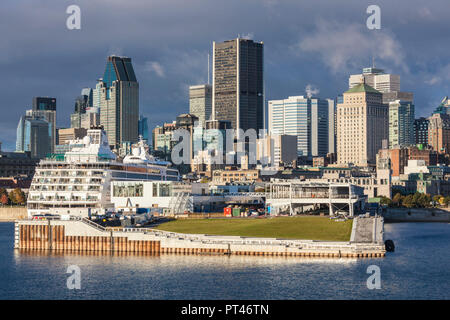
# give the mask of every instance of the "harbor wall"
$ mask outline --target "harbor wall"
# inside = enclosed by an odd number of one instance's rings
[[[373,257],[383,257],[385,253],[384,244],[376,243],[333,242],[304,240],[287,240],[268,238],[254,238],[230,236],[218,236],[191,234],[183,234],[150,229],[108,230],[85,220],[79,220],[63,221],[59,220],[45,221],[20,220],[15,223],[15,248],[29,250],[49,250],[82,252],[87,251],[112,252],[130,252],[156,254],[174,253],[181,254],[225,254],[263,256],[280,256],[354,258]]]
[[[27,218],[27,211],[26,207],[13,207],[3,206],[5,207],[0,207],[0,222],[13,221]]]
[[[404,208],[387,208],[383,215],[387,223],[388,222],[450,222],[450,212],[446,210],[437,208],[410,208],[412,209]]]

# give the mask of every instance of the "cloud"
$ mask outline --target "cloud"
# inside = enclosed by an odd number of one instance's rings
[[[319,88],[317,88],[311,84],[308,84],[305,89],[306,94],[308,98],[310,98],[319,94],[320,92]]]
[[[255,32],[259,40],[264,41],[264,74],[267,97],[279,98],[299,94],[310,83],[319,88],[321,97],[336,96],[348,87],[348,75],[370,64],[374,53],[377,66],[401,75],[402,89],[414,92],[417,114],[429,115],[428,105],[435,107],[435,103],[450,92],[447,66],[450,62],[448,36],[450,8],[447,0],[436,0],[430,5],[418,0],[379,1],[382,11],[382,30],[368,30],[365,25],[367,3],[363,1],[309,0],[231,0],[227,1],[213,0],[148,0],[115,0],[79,1],[82,12],[81,30],[71,31],[66,28],[66,9],[69,4],[64,1],[39,1],[39,9],[33,0],[3,0],[0,5],[0,29],[4,30],[0,44],[1,87],[9,89],[2,92],[0,128],[0,140],[5,148],[15,143],[15,128],[19,118],[30,105],[32,97],[40,95],[56,97],[58,102],[58,127],[69,126],[75,98],[83,87],[94,86],[97,78],[103,75],[107,54],[125,55],[131,58],[140,86],[140,112],[149,115],[149,127],[173,120],[176,115],[187,112],[189,103],[186,87],[207,82],[207,56],[212,48],[212,42],[233,39],[240,33]],[[412,70],[407,74],[400,71],[407,70]],[[210,12],[221,12],[217,16]]]
[[[434,19],[434,17],[429,8],[425,7],[421,7],[423,8],[419,8],[418,11],[419,17],[423,19],[432,20]]]
[[[429,85],[434,85],[439,83],[443,80],[438,76],[431,76],[430,78],[425,80],[425,83]]]
[[[149,72],[153,72],[159,76],[159,77],[164,78],[165,76],[165,72],[163,66],[159,63],[155,61],[148,61],[145,63],[144,70]]]
[[[249,39],[253,40],[254,38],[254,33],[252,32],[251,32],[244,34],[241,35],[239,36],[243,39]]]
[[[404,51],[401,45],[391,33],[386,29],[372,31],[367,29],[365,25],[355,24],[348,24],[319,20],[316,24],[316,30],[302,38],[293,48],[297,53],[299,48],[301,51],[319,56],[324,64],[330,68],[333,73],[350,71],[367,64],[373,57],[384,62],[388,62],[398,67],[402,68],[404,72],[408,72],[408,68],[404,61],[405,57]]]

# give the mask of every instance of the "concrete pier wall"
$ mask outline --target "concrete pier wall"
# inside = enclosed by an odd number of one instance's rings
[[[22,220],[15,223],[16,230],[15,247],[19,249],[40,250],[89,251],[112,252],[132,252],[158,254],[163,253],[194,254],[225,254],[271,256],[337,257],[361,258],[366,257],[383,257],[385,253],[384,245],[376,243],[329,242],[305,240],[287,240],[268,238],[256,238],[217,236],[173,233],[153,229],[109,230],[103,229],[99,226],[87,221],[79,220],[63,221],[59,220],[51,221],[36,221]]]
[[[27,211],[26,207],[13,207],[3,206],[5,207],[0,207],[0,221],[7,222],[5,221],[9,221],[11,222],[16,220],[23,219],[27,218]]]

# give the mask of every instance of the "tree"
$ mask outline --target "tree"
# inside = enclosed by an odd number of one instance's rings
[[[12,190],[9,195],[9,198],[12,203],[17,205],[21,205],[25,204],[26,201],[24,192],[19,188],[15,188],[17,189]]]
[[[7,194],[3,193],[2,195],[1,193],[0,200],[1,204],[3,205],[7,205],[9,203],[9,199]]]
[[[403,198],[404,198],[401,193],[400,194],[399,192],[395,194],[392,200],[393,204],[398,207],[402,206]]]
[[[450,196],[446,196],[444,199],[444,201],[443,201],[446,206],[448,206],[448,205],[450,202]]]
[[[7,205],[9,202],[8,194],[5,188],[0,188],[0,201],[3,205]]]
[[[418,199],[418,206],[424,208],[430,207],[431,205],[431,199],[432,201],[431,195],[427,194],[420,194],[420,195]]]
[[[392,200],[387,197],[383,196],[381,196],[380,199],[380,203],[381,205],[390,206],[392,205]]]
[[[412,197],[412,207],[421,207],[420,199],[421,195],[419,192],[416,192]]]
[[[441,197],[440,195],[435,195],[434,197],[433,195],[433,199],[432,197],[433,201],[438,202],[439,202],[439,201]]]
[[[407,208],[413,208],[414,206],[413,200],[413,196],[412,195],[408,195],[405,197],[404,198],[402,202],[403,206]]]

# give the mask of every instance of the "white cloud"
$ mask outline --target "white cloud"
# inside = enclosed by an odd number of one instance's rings
[[[153,72],[159,76],[159,77],[164,78],[165,76],[165,71],[163,67],[159,62],[153,61],[147,61],[144,67],[145,71],[152,72]]]
[[[319,88],[316,87],[311,84],[308,84],[305,89],[306,94],[308,98],[310,98],[319,94],[320,92]]]
[[[423,7],[418,9],[419,17],[423,18],[421,19],[433,20],[434,18],[434,17],[429,8],[425,7]]]
[[[441,82],[443,80],[438,76],[433,76],[428,79],[424,81],[426,82],[425,83],[429,85],[434,85]]]
[[[253,40],[254,38],[254,34],[253,32],[249,32],[249,33],[241,35],[239,36],[243,39],[248,39]]]
[[[312,33],[304,37],[293,48],[298,54],[298,49],[304,52],[309,52],[319,55],[323,62],[331,69],[333,73],[350,71],[367,64],[371,61],[373,57],[386,63],[391,63],[398,67],[402,68],[405,73],[410,72],[404,62],[405,56],[401,45],[389,31],[385,29],[373,31],[366,29],[365,25],[339,23],[320,20],[317,24],[316,30]]]

